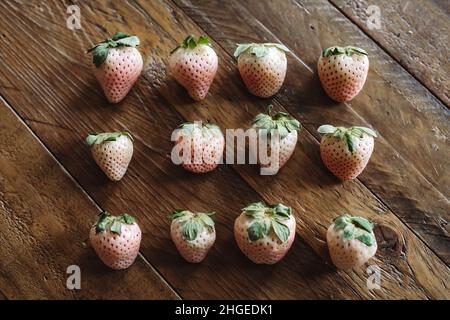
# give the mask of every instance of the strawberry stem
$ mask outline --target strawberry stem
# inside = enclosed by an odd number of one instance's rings
[[[183,41],[182,43],[173,49],[170,53],[171,54],[172,54],[176,51],[181,48],[188,49],[193,49],[200,45],[211,45],[210,41],[207,37],[202,35],[196,40],[194,36],[192,35],[188,35]]]
[[[254,119],[253,123],[253,127],[256,128],[266,130],[268,134],[272,134],[272,130],[277,130],[280,137],[280,139],[284,139],[289,133],[293,131],[297,131],[301,130],[301,123],[294,118],[283,112],[279,112],[272,116],[273,106],[272,104],[268,106],[266,113],[261,113],[257,115]]]
[[[337,46],[333,46],[322,51],[322,57],[327,57],[339,55],[344,54],[348,56],[355,54],[365,55],[368,56],[368,53],[364,50],[360,48],[352,46],[342,47]]]
[[[272,43],[246,43],[242,44],[237,44],[237,47],[233,55],[237,58],[244,53],[248,51],[253,55],[259,58],[264,57],[268,52],[268,48],[273,47],[277,48],[279,50],[285,52],[290,52],[289,48],[288,48],[282,44]]]
[[[177,220],[182,226],[182,233],[183,237],[189,241],[195,240],[200,233],[206,228],[213,232],[215,223],[211,217],[215,214],[215,212],[207,213],[202,213],[192,212],[188,210],[182,209],[177,209],[172,212],[169,218],[173,220]]]
[[[335,230],[343,230],[343,239],[348,240],[355,239],[360,241],[368,246],[372,246],[376,241],[373,232],[373,223],[366,219],[361,217],[356,216],[352,216],[348,214],[343,214],[333,220]]]
[[[131,224],[135,223],[135,218],[125,213],[119,216],[114,216],[106,211],[101,212],[97,221],[95,225],[94,225],[96,233],[106,232],[107,231],[111,231],[112,233],[121,234],[121,230],[122,224],[127,224],[131,225]]]
[[[349,127],[351,128],[341,127],[335,127],[331,125],[323,125],[318,128],[317,132],[324,134],[326,137],[331,135],[337,138],[345,141],[347,145],[349,150],[351,153],[354,151],[356,144],[355,137],[362,139],[364,136],[368,136],[377,137],[377,135],[375,131],[369,128],[357,126]]]
[[[119,137],[124,136],[128,137],[133,142],[133,138],[129,132],[123,131],[125,132],[120,132],[100,133],[99,134],[93,133],[90,134],[86,137],[85,142],[86,144],[91,147],[96,144],[100,144],[107,141],[116,141]]]
[[[273,230],[277,237],[284,243],[288,240],[290,233],[289,229],[284,222],[291,217],[292,209],[280,203],[278,204],[268,206],[262,202],[256,202],[258,203],[253,203],[242,209],[247,216],[252,218],[253,221],[247,230],[250,241],[256,241],[264,238],[268,236],[271,230]]]
[[[87,53],[93,53],[93,62],[98,69],[104,62],[107,58],[109,54],[109,50],[112,48],[121,47],[135,47],[139,45],[141,40],[136,36],[131,36],[125,33],[121,32],[117,32],[112,38],[108,38],[102,42],[87,50]]]

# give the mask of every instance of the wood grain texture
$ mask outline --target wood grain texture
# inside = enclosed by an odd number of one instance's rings
[[[251,1],[243,2],[253,17],[271,31],[274,36],[294,50],[296,57],[313,71],[316,69],[317,60],[322,50],[334,44],[356,44],[366,49],[370,56],[370,69],[367,84],[356,98],[346,105],[344,109],[350,111],[343,114],[353,113],[352,117],[342,122],[353,123],[364,122],[379,131],[380,135],[397,153],[391,155],[405,160],[412,169],[416,169],[438,190],[446,197],[450,198],[450,176],[446,173],[450,167],[450,159],[447,152],[450,148],[450,111],[404,70],[359,29],[352,24],[329,3],[324,0],[315,1],[307,0],[291,0],[287,1]],[[320,86],[314,86],[318,89],[314,97],[309,91],[314,79],[310,79],[310,85],[303,88],[287,87],[289,93],[286,98],[298,108],[298,101],[316,110],[318,100],[311,100],[317,96],[323,96]],[[339,120],[338,114],[342,111],[344,106],[327,99],[331,108],[334,121]],[[319,112],[304,114],[313,119],[312,115],[320,116]],[[275,22],[282,19],[286,22],[283,26]],[[396,169],[397,162],[391,164]],[[323,119],[330,121],[330,117]]]
[[[425,0],[403,1],[395,1],[383,0],[374,2],[363,0],[332,0],[330,1],[363,30],[402,65],[448,106],[450,105],[450,65],[448,61],[450,25],[450,1],[429,1]],[[368,28],[367,21],[369,16],[367,12],[368,6],[375,4],[380,8],[380,29]]]
[[[42,14],[36,2],[18,5],[0,4],[8,19],[21,22],[12,29],[10,20],[0,23],[12,52],[0,50],[5,67],[0,70],[0,90],[69,171],[101,206],[113,212],[132,211],[141,222],[144,235],[141,252],[183,297],[188,298],[440,298],[449,297],[448,282],[450,271],[417,237],[360,183],[338,184],[320,165],[317,140],[305,130],[300,137],[300,145],[285,169],[277,177],[260,177],[254,166],[222,166],[211,174],[197,176],[189,174],[171,164],[168,155],[171,149],[170,135],[173,129],[184,120],[210,119],[224,128],[247,127],[254,115],[266,107],[267,101],[257,100],[245,93],[231,57],[214,42],[220,61],[219,72],[207,100],[194,104],[167,73],[165,67],[170,50],[189,33],[204,33],[176,5],[149,1],[100,1],[81,4],[84,30],[72,32],[56,21],[65,14],[65,7],[59,4],[47,7]],[[400,230],[408,245],[400,258],[375,259],[382,269],[382,289],[370,291],[366,288],[367,273],[362,269],[351,272],[338,272],[321,261],[327,259],[324,243],[324,233],[332,218],[344,211],[375,218]],[[253,265],[237,250],[232,233],[232,222],[244,205],[261,199],[271,202],[281,201],[293,206],[298,220],[298,236],[291,251],[281,263],[271,267]],[[83,49],[119,29],[140,35],[146,64],[143,75],[128,97],[118,106],[108,105],[95,82],[88,57],[83,54]],[[208,258],[201,265],[189,265],[180,258],[169,238],[169,222],[166,217],[171,209],[183,206],[193,210],[215,210],[220,213],[217,218],[218,239]],[[135,135],[135,154],[128,173],[120,183],[109,183],[95,166],[82,142],[86,132],[127,128]],[[37,50],[36,34],[51,34],[44,49]],[[21,30],[21,42],[31,44],[24,49],[11,40],[17,28]]]
[[[140,222],[143,233],[142,250],[145,256],[177,290],[183,298],[259,298],[264,299],[361,298],[374,296],[364,289],[364,279],[355,279],[357,289],[348,286],[345,279],[328,266],[299,238],[282,264],[270,267],[255,266],[242,255],[235,244],[232,231],[233,221],[247,203],[262,199],[259,195],[245,184],[231,169],[225,166],[208,175],[191,175],[171,163],[168,155],[171,149],[170,134],[184,120],[158,92],[158,87],[165,84],[165,65],[168,53],[177,44],[158,24],[153,18],[162,14],[169,15],[169,27],[175,30],[180,28],[167,5],[147,7],[148,3],[118,1],[111,5],[104,2],[82,6],[86,21],[101,21],[109,31],[98,30],[97,23],[90,28],[87,24],[81,35],[67,30],[50,20],[60,12],[64,12],[63,7],[48,7],[41,17],[39,7],[31,3],[19,9],[4,3],[6,11],[20,17],[24,40],[36,45],[40,39],[33,40],[35,27],[43,34],[50,34],[41,25],[60,35],[53,38],[45,51],[28,49],[23,54],[31,55],[34,59],[22,59],[14,68],[21,71],[2,74],[2,92],[8,97],[25,120],[96,201],[111,212],[128,212],[134,214]],[[90,58],[83,53],[85,48],[119,29],[140,35],[142,42],[141,50],[146,53],[146,69],[140,81],[123,103],[117,106],[108,106],[92,74]],[[182,260],[170,240],[168,215],[172,209],[181,207],[202,211],[218,211],[217,226],[218,232],[216,245],[203,264],[191,265]],[[126,129],[133,133],[135,140],[135,154],[125,178],[119,183],[110,183],[95,165],[83,143],[86,133],[93,131],[104,131]],[[184,108],[191,108],[183,90],[176,86],[173,94],[182,99]],[[2,50],[5,65],[13,67],[15,57]],[[5,33],[9,39],[14,31],[10,28]],[[11,82],[15,86],[7,88],[3,84]],[[47,93],[52,87],[52,95]]]
[[[448,264],[450,257],[450,249],[448,233],[448,224],[450,212],[450,204],[447,198],[413,167],[423,159],[429,161],[424,154],[417,158],[422,149],[418,145],[426,142],[420,137],[436,126],[447,129],[449,111],[444,107],[422,109],[422,114],[406,110],[394,110],[390,108],[385,111],[371,112],[384,108],[384,101],[396,100],[398,105],[413,107],[404,95],[399,95],[397,90],[381,80],[378,75],[385,71],[380,57],[371,58],[371,73],[364,89],[352,104],[334,104],[324,95],[314,71],[314,64],[321,51],[316,45],[323,47],[332,44],[330,37],[334,36],[342,43],[354,42],[367,44],[362,47],[372,46],[370,52],[375,52],[380,50],[357,30],[349,31],[344,19],[336,9],[326,2],[308,2],[306,9],[292,1],[248,1],[241,4],[237,1],[226,2],[230,5],[220,5],[216,2],[193,3],[188,1],[176,1],[195,21],[221,44],[230,55],[235,50],[235,43],[253,41],[283,42],[294,50],[288,65],[288,71],[284,87],[276,97],[289,111],[302,121],[306,129],[318,139],[317,127],[324,123],[374,126],[382,136],[376,140],[375,151],[365,172],[360,176],[360,180],[398,215],[411,228]],[[441,143],[440,156],[431,164],[432,168],[441,167],[443,179],[447,180],[449,175],[444,173],[448,167],[448,141],[446,137]],[[316,21],[321,21],[319,33],[315,28]],[[395,119],[405,119],[409,120],[397,125]],[[238,25],[232,23],[235,19],[246,22]],[[371,97],[377,96],[376,105]],[[288,22],[281,26],[277,21]],[[396,85],[401,85],[406,82],[398,81]],[[384,59],[390,58],[380,52]],[[417,91],[421,86],[416,82]],[[366,91],[372,91],[369,97]],[[420,103],[417,97],[414,103]],[[321,46],[323,40],[327,45]],[[304,43],[312,44],[305,47]]]
[[[301,213],[299,218],[301,222],[298,228],[305,239],[320,255],[323,251],[323,235],[327,224],[337,212],[356,212],[362,215],[377,219],[376,213],[380,214],[379,221],[392,225],[403,233],[408,239],[409,245],[417,246],[413,251],[421,251],[425,248],[424,259],[406,259],[409,266],[403,265],[404,276],[408,273],[407,269],[411,268],[416,269],[418,273],[427,272],[426,262],[428,255],[432,253],[419,241],[415,241],[416,237],[361,184],[340,184],[324,170],[320,163],[320,158],[317,141],[306,131],[300,138],[300,145],[287,167],[275,177],[258,176],[255,171],[242,166],[234,166],[244,179],[268,201],[281,196],[288,203]],[[226,127],[231,128],[242,125],[243,120],[249,127],[252,117],[248,113],[255,115],[258,110],[252,111],[256,99],[245,94],[239,93],[239,89],[234,89],[232,84],[239,81],[236,72],[231,78],[229,72],[235,68],[234,62],[229,63],[230,57],[218,55],[225,73],[220,76],[229,80],[221,84],[213,83],[213,92],[211,96],[213,106],[221,105],[221,109],[204,110],[180,108],[175,100],[172,87],[168,90],[166,99],[172,99],[173,103],[178,110],[189,118],[202,118],[219,113],[217,117]],[[208,3],[215,8],[216,15],[211,15],[210,6],[203,2],[201,8],[190,3],[183,7],[188,13],[198,8],[196,17],[203,17],[195,21],[201,25],[204,30],[229,30],[232,20],[239,16],[235,13],[228,12],[228,6]],[[449,285],[438,280],[434,284],[437,291],[432,290],[436,294],[446,294]],[[268,100],[258,100],[259,112],[264,109]],[[235,110],[240,114],[235,118],[228,110]],[[232,107],[236,104],[245,108],[245,112]],[[201,21],[215,21],[210,25],[202,25]],[[234,41],[233,33],[222,35],[229,37]],[[388,277],[390,282],[395,283],[395,277]],[[384,268],[392,270],[388,263]],[[232,7],[242,10],[234,3]],[[448,268],[444,268],[444,274],[448,273]],[[200,111],[204,116],[196,116]],[[217,34],[210,34],[215,38]],[[385,274],[392,274],[389,270]],[[226,23],[220,24],[225,19]],[[240,90],[245,93],[245,88]],[[401,267],[396,263],[396,268]],[[426,282],[425,278],[421,279]]]
[[[102,264],[90,247],[88,239],[89,230],[100,209],[90,200],[79,186],[73,181],[6,104],[2,98],[0,104],[0,234],[0,287],[5,299],[120,299],[124,297],[132,299],[173,299],[178,296],[155,271],[139,256],[133,267],[126,271],[116,272],[110,270]],[[66,270],[71,265],[78,265],[81,271],[81,290],[68,290],[66,286]]]

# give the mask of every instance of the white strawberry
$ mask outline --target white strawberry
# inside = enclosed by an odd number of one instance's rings
[[[334,46],[324,50],[318,61],[318,74],[324,89],[328,96],[334,100],[340,102],[350,101],[358,94],[364,85],[368,74],[369,66],[368,54],[363,49],[351,46],[343,47]]]
[[[214,170],[222,160],[225,141],[223,134],[217,125],[209,123],[193,122],[195,123],[184,123],[178,128],[173,139],[176,146],[173,150],[172,156],[178,161],[174,162],[181,162],[182,167],[187,170],[196,173],[204,173]]]
[[[336,127],[329,125],[323,125],[318,128],[318,132],[324,134],[321,141],[320,150],[322,159],[326,167],[336,176],[342,180],[346,180],[355,179],[365,168],[372,154],[374,146],[374,141],[373,137],[377,136],[373,130],[365,127],[356,126],[348,128],[340,127]]]
[[[138,225],[133,217],[127,214],[119,216],[113,216],[106,212],[101,213],[97,222],[93,226],[90,231],[90,241],[92,246],[101,260],[109,267],[116,270],[125,269],[132,265],[136,258],[139,252],[142,233]]]
[[[253,127],[258,129],[258,135],[261,144],[267,140],[267,155],[264,154],[264,150],[259,149],[259,157],[258,157],[261,167],[272,167],[276,171],[284,165],[294,152],[298,137],[297,131],[301,130],[301,126],[300,122],[287,114],[283,112],[279,112],[272,116],[271,114],[273,106],[269,105],[267,113],[258,114],[253,121]],[[273,164],[271,155],[276,156],[278,153],[278,156]]]
[[[114,132],[112,133],[89,134],[86,139],[86,144],[91,147],[91,152],[95,161],[109,179],[116,181],[120,180],[126,172],[133,154],[133,147],[132,136],[127,132]]]
[[[247,206],[235,221],[234,228],[235,239],[240,249],[249,259],[258,264],[274,264],[283,258],[291,247],[295,237],[296,229],[296,222],[292,213],[292,209],[281,204],[268,206],[263,203],[259,202]]]
[[[142,71],[143,65],[143,60],[141,54],[135,47],[139,45],[139,38],[135,36],[131,36],[121,32],[118,32],[112,37],[88,50],[93,53],[93,62],[96,66],[95,75],[103,90],[109,102],[113,103],[117,103],[124,99],[139,77]]]
[[[216,239],[216,233],[214,223],[211,217],[214,213],[196,213],[186,210],[174,210],[170,217],[172,219],[171,230],[171,237],[177,249],[183,258],[189,262],[194,263],[201,262],[206,256]]]
[[[201,35],[197,41],[193,36],[188,36],[183,42],[171,52],[169,63],[169,67],[174,77],[182,86],[186,88],[191,98],[197,101],[203,100],[206,96],[216,74],[218,67],[218,58],[216,53],[211,47],[209,39]]]
[[[238,68],[245,85],[252,94],[264,98],[272,96],[278,92],[284,81],[287,68],[287,61],[285,53],[290,51],[287,47],[281,44],[271,43],[249,43],[245,44],[239,44],[234,54],[238,59]]]
[[[377,244],[373,230],[373,224],[364,218],[345,214],[334,219],[332,225],[328,228],[327,235],[327,242],[331,259],[335,266],[341,269],[354,269],[366,263],[370,258],[374,256],[377,250]]]

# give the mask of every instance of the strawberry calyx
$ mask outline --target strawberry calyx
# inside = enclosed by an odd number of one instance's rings
[[[337,46],[333,46],[322,51],[322,57],[327,57],[339,55],[344,54],[348,56],[355,54],[365,55],[368,56],[368,53],[364,50],[360,48],[352,46],[341,47]]]
[[[356,144],[357,146],[357,141],[355,141],[355,137],[361,139],[367,136],[378,137],[375,131],[367,127],[355,126],[349,128],[341,127],[335,127],[331,125],[323,125],[318,128],[318,132],[326,135],[330,135],[345,141],[347,145],[349,150],[352,153],[355,149]]]
[[[280,137],[280,139],[284,139],[290,132],[295,131],[299,131],[302,127],[300,122],[286,113],[282,112],[278,112],[272,116],[273,105],[269,105],[266,113],[261,113],[256,116],[253,122],[253,128],[263,129],[270,133],[274,130],[277,130]]]
[[[124,47],[135,47],[139,45],[141,40],[136,36],[132,36],[122,32],[117,32],[112,38],[108,38],[102,42],[87,50],[87,53],[93,53],[93,62],[98,69],[103,63],[104,63],[108,56],[109,52],[111,48]]]
[[[348,240],[355,239],[360,241],[368,246],[372,246],[376,241],[373,232],[373,223],[366,219],[358,216],[352,216],[348,214],[343,214],[333,220],[334,226],[334,230],[343,230],[342,236],[344,240]]]
[[[91,147],[96,144],[100,144],[107,141],[116,141],[119,137],[124,136],[128,137],[129,139],[133,141],[133,139],[130,133],[128,132],[112,132],[110,133],[101,133],[97,134],[93,133],[89,134],[86,138],[85,141],[86,144]]]
[[[253,221],[247,230],[250,241],[256,241],[264,238],[268,236],[272,229],[276,235],[283,243],[287,242],[290,235],[290,231],[288,227],[285,223],[290,217],[292,213],[292,209],[280,203],[272,205],[267,205],[262,202],[257,202],[251,204],[241,210],[248,216],[252,218]]]
[[[169,218],[177,221],[181,224],[182,228],[182,234],[185,239],[189,241],[194,241],[201,232],[206,228],[210,230],[210,231],[214,230],[214,222],[211,217],[215,214],[215,212],[207,213],[202,213],[192,212],[188,210],[178,209],[173,211]]]
[[[192,35],[188,35],[183,41],[183,42],[171,51],[170,54],[172,54],[176,51],[181,48],[188,49],[193,49],[201,45],[211,45],[209,38],[205,36],[201,36],[196,40],[194,36]]]
[[[274,47],[284,52],[290,52],[289,48],[288,48],[282,44],[272,43],[247,43],[243,44],[237,44],[237,47],[233,55],[237,58],[245,52],[249,52],[253,55],[259,58],[263,57],[267,55],[270,47]]]
[[[126,224],[130,225],[135,223],[135,218],[125,213],[119,216],[112,216],[108,211],[103,211],[100,215],[95,225],[94,225],[96,233],[106,232],[109,231],[116,234],[120,235],[121,233],[122,224]]]
[[[217,125],[212,123],[199,121],[194,121],[196,122],[189,122],[181,124],[178,129],[181,130],[181,135],[189,137],[193,135],[195,131],[200,130],[201,130],[202,134],[204,138],[223,137],[223,133]]]

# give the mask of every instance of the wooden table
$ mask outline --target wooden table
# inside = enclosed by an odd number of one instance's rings
[[[381,16],[381,29],[372,29],[366,11],[373,1],[339,0],[219,1],[170,0],[152,1],[7,1],[0,3],[0,299],[34,298],[147,299],[247,298],[252,299],[450,299],[450,251],[449,224],[450,206],[449,107],[450,71],[448,42],[450,9],[448,1],[377,1]],[[265,109],[270,102],[299,119],[304,126],[295,153],[284,169],[276,176],[260,176],[256,167],[249,165],[222,165],[211,174],[191,175],[170,162],[171,131],[184,121],[207,119],[225,128],[247,128],[257,113]],[[232,230],[234,220],[246,204],[261,200],[271,203],[282,202],[293,207],[298,222],[296,242],[284,260],[273,266],[256,266],[241,254],[234,241]],[[345,212],[365,216],[384,226],[385,238],[398,234],[384,243],[372,263],[381,269],[381,289],[367,288],[368,273],[365,267],[351,272],[338,271],[329,263],[324,234],[333,217]],[[146,64],[141,78],[126,99],[118,105],[108,105],[93,75],[90,56],[84,53],[87,48],[119,30],[139,35]],[[326,170],[320,160],[317,127],[324,123],[372,126],[380,133],[369,165],[356,181],[341,183]],[[293,51],[288,57],[288,73],[282,90],[272,99],[258,99],[248,94],[238,74],[233,53],[236,42],[282,42]],[[117,272],[108,270],[95,255],[88,241],[88,229],[102,209],[116,214],[127,212],[136,216],[143,230],[141,252],[136,262],[129,270]],[[334,44],[360,46],[369,52],[371,68],[363,91],[350,103],[336,104],[324,95],[315,71],[317,59],[323,49]],[[168,53],[189,33],[209,35],[219,58],[219,70],[208,96],[204,101],[195,104],[167,72]],[[198,265],[187,264],[178,254],[170,239],[168,213],[179,207],[195,210],[217,210],[217,242],[206,260]],[[109,182],[93,161],[83,141],[87,133],[127,129],[135,136],[135,153],[126,177],[118,183]],[[69,265],[81,266],[82,290],[66,289],[66,270]],[[66,22],[69,4],[80,5],[82,29],[68,30]]]

